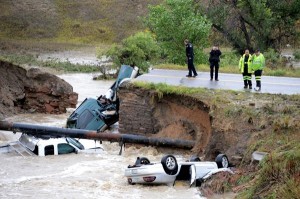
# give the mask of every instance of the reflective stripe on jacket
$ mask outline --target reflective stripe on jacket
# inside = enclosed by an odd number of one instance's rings
[[[265,59],[263,55],[264,54],[259,53],[261,54],[257,56],[256,55],[255,53],[252,57],[252,70],[256,71],[257,70],[263,70],[263,69],[265,66]]]
[[[241,73],[244,73],[244,69],[245,61],[244,62],[245,58],[245,54],[240,58],[239,65],[239,69]],[[247,62],[248,66],[248,73],[251,73],[252,72],[251,65],[252,65],[251,62],[252,57],[249,53],[249,57]]]

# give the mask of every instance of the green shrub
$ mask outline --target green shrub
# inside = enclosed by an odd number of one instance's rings
[[[152,36],[149,32],[139,32],[134,35],[127,38],[122,41],[121,45],[115,45],[106,52],[102,52],[104,56],[104,54],[110,57],[117,69],[123,64],[137,66],[143,71],[148,71],[149,66],[152,62],[154,63],[158,60],[160,49],[156,42]],[[97,55],[100,56],[102,55]]]
[[[283,65],[283,60],[281,59],[280,54],[273,49],[271,48],[268,49],[268,50],[263,53],[266,60],[266,66],[271,68],[275,68],[282,67]],[[281,75],[276,75],[279,76],[283,76]]]
[[[293,53],[294,56],[296,60],[300,60],[300,50],[295,50]]]
[[[220,67],[231,66],[236,66],[236,67],[238,71],[238,65],[240,57],[234,52],[232,51],[228,52],[222,52],[222,54],[220,58]]]

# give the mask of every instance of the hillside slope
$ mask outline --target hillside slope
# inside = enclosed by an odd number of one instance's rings
[[[142,25],[139,17],[145,16],[147,12],[149,4],[156,4],[162,1],[160,0],[87,0],[83,1],[79,0],[42,0],[38,1],[30,0],[0,0],[0,39],[27,39],[48,39],[56,41],[90,43],[95,42],[118,41],[140,29],[142,29]]]

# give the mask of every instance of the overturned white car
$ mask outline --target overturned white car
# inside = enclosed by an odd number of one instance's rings
[[[222,171],[233,173],[229,166],[229,162],[227,156],[223,154],[220,154],[216,157],[215,162],[211,162],[207,161],[201,162],[199,157],[192,157],[189,161],[183,162],[177,162],[176,158],[172,155],[167,155],[162,158],[160,163],[152,163],[145,157],[138,157],[134,165],[129,165],[125,170],[125,175],[127,178],[129,184],[163,184],[174,185],[176,180],[190,180],[190,186],[199,186],[204,181],[212,175],[219,172],[224,172]]]

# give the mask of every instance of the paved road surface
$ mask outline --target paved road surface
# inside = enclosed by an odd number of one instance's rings
[[[253,90],[243,88],[243,79],[241,74],[229,74],[219,73],[219,81],[210,81],[210,77],[209,72],[198,72],[198,76],[195,78],[190,78],[184,77],[187,75],[187,71],[169,70],[158,69],[154,69],[148,73],[140,76],[136,79],[138,80],[156,83],[165,83],[170,85],[192,87],[198,87],[214,89],[221,89],[241,91],[247,91],[254,92],[255,82],[255,78],[253,74],[252,78]],[[259,92],[263,93],[282,94],[300,94],[300,78],[275,77],[271,76],[266,76],[262,75],[262,88]]]

